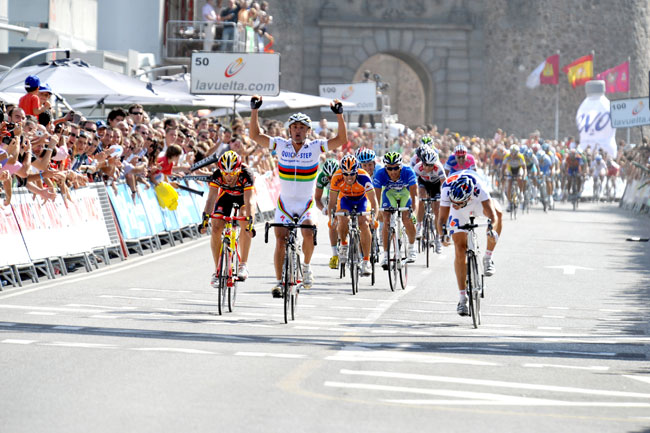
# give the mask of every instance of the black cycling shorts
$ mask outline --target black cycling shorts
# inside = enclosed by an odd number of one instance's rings
[[[424,188],[427,193],[429,198],[436,200],[440,200],[441,196],[441,182],[440,180],[432,182],[427,182],[418,177],[418,185]]]
[[[222,193],[218,198],[213,212],[226,216],[232,216],[231,214],[234,204],[237,204],[241,208],[244,204],[244,195],[234,195],[226,193]]]

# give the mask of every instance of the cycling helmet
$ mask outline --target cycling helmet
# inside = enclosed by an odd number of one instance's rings
[[[541,146],[543,151],[546,152],[549,150],[550,146],[548,143],[544,142]]]
[[[291,115],[288,120],[288,127],[289,127],[294,123],[301,123],[310,128],[311,128],[311,119],[306,114],[300,113],[296,113],[292,115]]]
[[[422,162],[427,165],[432,165],[436,164],[439,160],[438,154],[434,151],[434,150],[430,149],[429,150],[423,153],[421,157]]]
[[[389,152],[385,154],[383,158],[383,162],[388,165],[393,164],[400,164],[401,166],[402,160],[402,156],[400,153],[396,152]]]
[[[359,162],[362,163],[366,163],[374,161],[376,157],[376,153],[372,150],[367,148],[360,148],[356,153],[356,157]]]
[[[457,158],[458,157],[466,156],[467,152],[467,147],[463,144],[458,144],[454,149],[454,154]]]
[[[476,185],[474,178],[466,174],[460,176],[451,183],[449,191],[449,199],[454,203],[461,204],[467,202],[473,193]]]
[[[546,154],[543,150],[539,150],[537,153],[537,157],[540,163],[542,161],[546,155]]]
[[[223,172],[227,173],[231,173],[236,171],[240,169],[241,165],[241,160],[236,152],[232,151],[226,151],[219,159],[218,164],[218,168]]]
[[[426,151],[430,150],[432,148],[428,145],[426,144],[422,144],[416,149],[415,153],[417,157],[417,158],[421,160],[423,155]]]
[[[338,161],[335,159],[331,158],[326,160],[323,164],[322,170],[325,175],[329,177],[332,177],[339,167]]]
[[[519,152],[520,150],[518,146],[516,145],[512,145],[510,148],[510,153],[512,156],[516,156]]]
[[[602,156],[599,154],[598,153],[595,157],[595,160],[598,161],[602,160]]]
[[[526,153],[528,149],[528,146],[526,144],[522,144],[519,149],[519,152],[523,154],[527,154]]]
[[[420,142],[421,145],[430,146],[428,147],[433,147],[433,140],[429,135],[425,135],[421,137]]]
[[[344,156],[341,160],[340,168],[342,172],[347,173],[354,173],[358,172],[359,167],[359,163],[356,157],[350,154]]]
[[[530,148],[526,148],[523,152],[524,156],[528,158],[530,158],[532,157],[534,153],[532,149]]]

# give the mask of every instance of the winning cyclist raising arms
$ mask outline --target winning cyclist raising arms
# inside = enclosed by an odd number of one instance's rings
[[[251,99],[250,138],[260,145],[266,146],[277,152],[280,183],[280,193],[275,214],[275,223],[286,224],[291,222],[294,215],[298,216],[301,224],[313,224],[313,198],[320,154],[324,152],[338,148],[347,142],[347,131],[343,115],[343,108],[340,101],[334,100],[331,104],[332,111],[337,115],[338,129],[336,137],[326,140],[310,140],[306,138],[311,130],[311,121],[308,116],[298,112],[289,118],[288,130],[290,138],[274,137],[261,133],[258,121],[258,110],[262,103],[262,97],[255,95]],[[281,287],[282,265],[284,259],[286,239],[289,230],[282,227],[275,227],[276,244],[274,256],[274,262],[277,282],[272,291],[273,297],[281,297]],[[302,250],[304,254],[303,285],[308,289],[313,283],[313,275],[310,265],[314,247],[312,230],[302,229],[303,241]]]

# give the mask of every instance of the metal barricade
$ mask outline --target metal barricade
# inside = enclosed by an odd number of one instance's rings
[[[257,44],[247,44],[247,28],[240,24],[228,22],[221,22],[217,23],[204,21],[169,20],[166,25],[165,56],[166,60],[186,60],[190,58],[193,51],[234,52],[245,52],[250,51],[253,45],[257,50]]]

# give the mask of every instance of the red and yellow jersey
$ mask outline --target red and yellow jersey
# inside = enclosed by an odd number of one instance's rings
[[[339,169],[334,174],[330,183],[330,190],[335,191],[339,193],[339,199],[341,196],[348,197],[359,197],[372,190],[373,190],[373,186],[372,179],[366,171],[361,169],[358,172],[355,182],[351,185],[347,184],[341,170]]]

